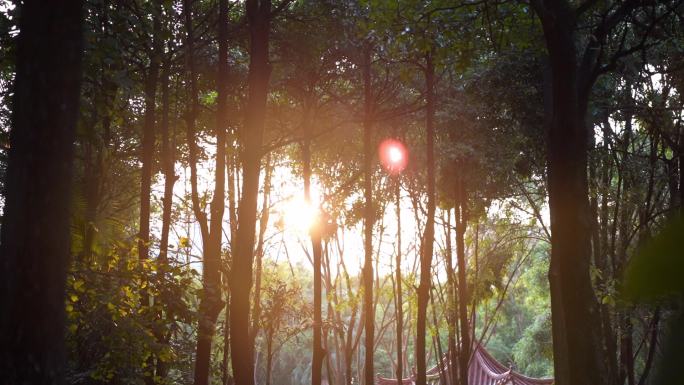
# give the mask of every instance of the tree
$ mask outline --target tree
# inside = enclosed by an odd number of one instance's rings
[[[178,0],[132,1],[93,0],[83,5],[83,78],[73,140],[73,187],[67,203],[14,208],[46,189],[52,202],[65,197],[66,178],[55,170],[68,155],[47,141],[20,145],[10,142],[10,113],[17,118],[11,136],[29,142],[17,127],[40,119],[25,132],[49,134],[34,106],[73,91],[74,83],[56,79],[29,100],[20,88],[67,70],[62,53],[52,48],[17,52],[24,27],[16,23],[32,5],[0,5],[0,207],[6,214],[3,233],[35,222],[42,235],[58,226],[69,230],[72,262],[66,264],[66,298],[53,289],[40,302],[12,285],[27,282],[44,289],[62,258],[1,258],[2,288],[1,343],[24,350],[0,364],[4,376],[37,341],[4,331],[32,309],[52,322],[39,338],[63,325],[65,358],[61,361],[66,383],[215,383],[239,383],[344,384],[377,382],[376,374],[399,377],[414,372],[422,384],[438,374],[449,383],[467,383],[470,350],[482,346],[501,362],[529,375],[552,375],[555,357],[559,383],[648,384],[659,371],[666,326],[677,321],[675,301],[641,302],[621,295],[622,278],[633,258],[681,210],[683,198],[682,1],[532,1],[532,5],[505,1],[277,1]],[[388,138],[400,138],[408,150],[401,183],[376,164],[376,145]],[[47,181],[14,170],[6,175],[7,155],[14,151],[51,172]],[[304,238],[279,225],[309,226],[317,210],[300,204],[316,195],[321,199],[319,225]],[[71,207],[71,222],[42,223],[33,218]],[[50,118],[59,135],[72,101]],[[7,245],[24,244],[28,236],[0,235]],[[448,353],[451,365],[425,373]],[[34,252],[49,239],[36,236],[30,239]],[[55,306],[40,311],[32,304],[50,302]],[[386,209],[396,203],[399,221]],[[659,251],[645,259],[657,262]]]
[[[149,62],[149,68],[146,69],[144,85],[145,110],[144,117],[144,124],[142,136],[141,159],[142,164],[140,190],[140,232],[138,242],[139,259],[143,261],[149,259],[150,229],[150,206],[152,174],[153,164],[155,160],[155,148],[156,136],[155,132],[156,118],[156,100],[159,77],[160,60],[163,43],[160,36],[161,32],[161,2],[155,2],[152,10],[153,28],[151,39],[151,46]]]
[[[252,285],[257,204],[267,94],[271,70],[268,57],[271,10],[271,1],[248,0],[245,4],[250,38],[249,55],[250,59],[248,81],[248,95],[244,125],[240,134],[242,145],[242,152],[241,156],[243,175],[242,193],[238,211],[238,227],[230,279],[231,300],[230,307],[230,326],[231,358],[234,377],[236,385],[252,385],[254,381],[253,347],[249,343],[250,294]]]
[[[155,160],[156,124],[157,94],[159,76],[161,52],[163,44],[161,37],[161,2],[157,1],[153,3],[152,16],[153,29],[151,39],[151,48],[149,56],[149,66],[146,70],[144,84],[144,92],[145,106],[141,153],[140,157],[142,165],[140,175],[140,218],[139,222],[140,230],[138,237],[138,250],[139,260],[143,263],[149,259],[150,233],[150,216],[152,172]],[[147,290],[143,288],[141,299],[142,306],[150,306],[150,297]],[[155,384],[153,370],[148,372],[145,379],[147,385]],[[154,357],[150,356],[148,360],[150,367],[154,367]]]
[[[587,119],[588,108],[594,86],[599,76],[612,70],[620,59],[645,48],[657,20],[669,14],[677,4],[650,7],[637,1],[611,2],[600,7],[594,2],[585,2],[575,8],[570,2],[533,1],[532,5],[542,24],[551,72],[547,132],[548,190],[551,221],[552,255],[549,276],[551,287],[555,372],[558,385],[609,383],[616,380],[607,377],[609,372],[603,363],[602,334],[608,332],[594,325],[599,316],[599,309],[590,276],[591,256],[591,225],[587,175],[587,145],[592,135]],[[634,32],[640,36],[631,46],[625,46],[625,32],[615,32],[628,19],[637,20],[640,27]],[[577,41],[582,35],[579,28],[584,18],[596,21],[589,30],[591,34],[583,45],[578,48]],[[641,19],[637,13],[643,8],[650,8]],[[622,41],[615,46],[610,46],[613,39]]]
[[[365,335],[364,384],[368,385],[374,382],[374,361],[373,357],[375,350],[374,328],[375,324],[375,313],[373,303],[373,286],[374,282],[373,265],[373,237],[374,217],[372,181],[373,147],[372,143],[373,113],[373,99],[371,79],[371,63],[372,47],[369,43],[365,43],[362,54],[364,102],[363,135],[364,215],[364,251],[363,286],[364,304],[363,308],[365,319],[364,327]]]
[[[274,270],[265,277],[264,296],[261,300],[263,312],[259,321],[265,333],[266,357],[266,385],[271,385],[273,361],[283,344],[303,331],[303,317],[306,309],[301,297],[301,289],[295,281],[289,285],[278,276],[278,270]]]
[[[227,120],[228,32],[227,18],[228,14],[228,0],[221,0],[218,5],[218,32],[217,39],[219,48],[217,70],[217,101],[214,130],[216,139],[216,149],[214,177],[214,192],[210,206],[211,215],[209,220],[200,203],[197,188],[197,171],[193,168],[193,208],[201,229],[203,248],[203,271],[202,294],[200,301],[194,385],[205,385],[209,383],[210,356],[217,318],[223,307],[220,282],[223,227],[223,217],[225,205],[226,151]],[[191,39],[193,39],[192,30],[191,9],[186,9],[186,27],[188,31],[189,49],[187,53],[190,57],[194,54]],[[192,148],[196,146],[194,133],[189,123],[188,128],[189,146]],[[194,79],[193,65],[190,74]]]
[[[13,103],[13,114],[7,175],[6,198],[0,243],[0,303],[3,310],[0,319],[0,377],[9,384],[63,384],[65,361],[64,333],[65,317],[65,288],[70,246],[70,210],[75,131],[78,112],[81,71],[83,3],[79,1],[44,3],[32,2],[21,5],[20,34],[17,42],[16,73]]]
[[[434,143],[435,137],[434,116],[435,112],[434,99],[434,75],[433,51],[425,52],[425,65],[424,70],[426,89],[426,115],[425,120],[426,133],[427,187],[427,215],[423,238],[421,244],[420,281],[418,289],[417,339],[416,354],[417,385],[426,385],[426,372],[427,366],[425,360],[426,356],[425,345],[427,313],[427,307],[431,290],[432,266],[435,233],[434,228],[434,219],[436,207]]]

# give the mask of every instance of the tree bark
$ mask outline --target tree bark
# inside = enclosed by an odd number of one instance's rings
[[[259,220],[259,228],[257,244],[255,254],[256,261],[255,262],[256,268],[254,276],[255,282],[253,300],[254,304],[252,316],[252,327],[250,331],[251,345],[256,347],[256,339],[259,333],[261,317],[261,292],[264,250],[263,252],[264,239],[268,224],[269,218],[269,202],[271,187],[271,180],[273,169],[269,155],[266,159],[265,164],[265,170],[264,185],[262,197],[262,211]]]
[[[152,16],[153,23],[152,42],[152,49],[150,53],[150,63],[145,75],[144,92],[144,102],[145,106],[143,128],[141,154],[140,158],[142,163],[141,172],[139,231],[138,240],[138,254],[141,261],[149,259],[150,225],[150,205],[152,170],[154,161],[155,149],[156,96],[159,75],[161,42],[160,38],[161,32],[161,1],[154,1]],[[143,294],[143,301],[148,297]]]
[[[437,316],[437,311],[434,302],[434,293],[431,287],[429,298],[430,296],[430,306],[432,311],[433,325],[435,332],[433,339],[434,350],[436,355],[436,361],[438,366],[438,370],[440,375],[440,383],[446,384],[447,377],[448,375],[443,365],[441,365],[442,360],[445,356],[442,349],[441,340],[439,332],[439,324]]]
[[[471,350],[471,332],[467,314],[467,309],[469,302],[469,297],[466,279],[465,246],[465,235],[467,223],[467,200],[465,183],[463,173],[459,172],[457,177],[456,206],[456,251],[458,271],[458,310],[460,330],[459,378],[459,383],[463,385],[468,385],[468,365],[470,360]]]
[[[273,344],[273,337],[271,332],[269,332],[269,336],[267,338],[267,351],[266,374],[266,385],[271,385],[272,368],[273,352],[272,346]]]
[[[223,306],[221,298],[221,255],[223,218],[225,201],[227,110],[228,52],[228,0],[220,0],[218,6],[218,45],[219,49],[217,79],[217,103],[215,128],[216,144],[214,193],[210,206],[211,215],[208,234],[203,234],[203,290],[199,308],[199,318],[194,379],[194,385],[208,385],[211,359],[211,348],[215,331],[216,320]],[[198,211],[199,207],[194,210]]]
[[[234,378],[237,385],[253,385],[254,377],[253,346],[250,345],[249,334],[250,294],[252,285],[256,216],[264,125],[269,81],[271,72],[268,56],[271,4],[271,0],[247,0],[245,4],[250,38],[250,59],[248,81],[248,98],[246,108],[245,123],[241,134],[242,146],[243,185],[239,209],[237,235],[230,278],[231,298],[230,320],[231,358]]]
[[[633,333],[631,320],[629,314],[629,310],[625,310],[620,316],[621,320],[620,356],[619,357],[620,366],[618,383],[623,384],[627,380],[627,385],[635,385],[634,361],[633,348],[632,333]]]
[[[427,215],[422,244],[422,251],[420,261],[420,279],[417,296],[416,352],[416,385],[426,385],[426,326],[427,308],[432,275],[431,271],[434,243],[434,217],[436,209],[434,145],[435,136],[434,121],[435,108],[434,103],[434,69],[431,51],[426,56],[425,76],[426,86],[426,139],[427,169]]]
[[[150,63],[145,75],[144,88],[144,102],[145,106],[142,138],[140,182],[140,207],[138,245],[138,256],[141,263],[149,259],[150,236],[151,183],[155,156],[155,149],[156,135],[155,130],[156,120],[156,100],[159,75],[161,43],[160,37],[161,33],[161,1],[154,1],[152,5],[152,19],[153,29],[151,39],[152,48],[149,55]],[[144,380],[147,385],[154,384],[155,357],[152,353],[147,360],[149,369],[144,371]],[[147,286],[141,290],[141,306],[145,308],[151,305]]]
[[[588,385],[605,383],[604,378],[606,371],[602,362],[601,329],[596,327],[596,320],[600,319],[590,277],[591,239],[591,222],[588,198],[587,167],[587,146],[589,133],[585,121],[589,85],[581,84],[576,61],[577,53],[574,33],[576,14],[567,1],[550,2],[537,2],[535,8],[541,19],[551,66],[552,108],[547,143],[548,188],[552,238],[551,264],[549,274],[551,291],[555,379],[557,385]]]
[[[265,162],[264,190],[262,196],[262,211],[259,220],[259,226],[258,235],[256,243],[255,257],[254,288],[252,318],[252,324],[250,332],[251,344],[255,345],[260,326],[261,308],[261,294],[263,263],[263,248],[264,238],[267,227],[269,214],[268,210],[270,190],[270,182],[272,169],[268,156]]]
[[[371,69],[371,46],[365,46],[363,54],[364,107],[363,132],[363,152],[364,196],[365,200],[364,211],[364,253],[363,282],[365,325],[364,385],[370,385],[374,383],[374,330],[375,322],[373,300],[373,263],[372,234],[374,223],[374,217],[372,197],[372,159],[373,155],[372,140],[372,110]]]
[[[312,367],[312,385],[320,385],[322,380],[322,366],[324,357],[324,353],[322,345],[322,310],[321,259],[322,251],[321,238],[322,224],[319,217],[315,222],[311,229],[309,229],[312,246],[313,262],[314,307],[313,332]],[[304,114],[304,138],[302,148],[304,191],[304,197],[307,204],[312,205],[310,188],[311,182],[311,122],[309,118],[309,114],[311,109],[310,101],[307,99]]]
[[[19,35],[17,41],[12,123],[10,140],[4,213],[0,238],[0,378],[7,384],[60,384],[64,383],[65,353],[64,339],[65,321],[65,290],[70,244],[71,181],[81,73],[83,5],[81,1],[26,2],[20,5]]]
[[[173,200],[173,190],[177,177],[175,174],[175,147],[172,142],[172,133],[170,128],[169,115],[169,73],[170,61],[165,66],[163,73],[162,84],[162,105],[161,130],[161,139],[162,151],[161,155],[162,163],[162,169],[164,176],[164,192],[162,206],[162,223],[160,241],[159,262],[165,265],[168,261],[168,248]]]
[[[228,188],[228,204],[230,228],[230,246],[231,252],[236,249],[237,231],[237,217],[235,192],[237,188],[236,183],[236,179],[234,170],[235,166],[235,158],[234,154],[228,151],[231,144],[227,142],[226,163],[226,168]],[[224,270],[224,287],[226,294],[224,315],[225,321],[223,338],[224,338],[222,370],[222,381],[223,385],[232,385],[233,379],[229,372],[230,342],[230,287],[229,283],[230,275],[230,266],[226,266]]]
[[[396,379],[402,379],[404,370],[402,356],[403,358],[403,308],[401,258],[401,209],[400,205],[401,201],[401,180],[399,175],[397,175],[395,191],[396,207],[397,227],[396,266],[395,278],[396,280],[396,336],[397,356]]]
[[[176,179],[174,167],[175,163],[174,158],[174,152],[175,146],[173,146],[170,139],[169,114],[169,73],[170,61],[167,61],[164,65],[161,88],[162,92],[162,104],[161,129],[162,151],[161,158],[163,171],[165,180],[164,187],[164,193],[162,206],[162,222],[158,263],[158,271],[160,289],[161,293],[159,297],[160,304],[169,303],[170,298],[165,293],[165,279],[168,272],[168,242],[171,222],[171,218],[173,194],[173,189]],[[156,367],[156,376],[163,381],[167,376],[169,367],[167,363],[157,358]],[[168,346],[169,339],[167,330],[163,329],[158,325],[155,331],[156,337],[159,343]],[[174,316],[167,309],[166,317],[171,318]],[[165,316],[159,310],[157,317],[160,319]]]
[[[83,248],[81,252],[81,261],[88,267],[93,261],[93,254],[97,238],[97,225],[100,206],[102,201],[105,164],[106,158],[111,142],[111,127],[114,105],[119,85],[111,78],[111,72],[119,68],[119,61],[104,66],[99,71],[99,76],[96,82],[98,93],[94,95],[95,103],[101,103],[105,106],[103,115],[98,114],[98,109],[94,108],[92,125],[94,129],[101,118],[101,131],[99,141],[98,134],[94,131],[85,136],[83,145],[85,154],[83,169],[83,195],[85,199],[85,215],[84,219]],[[109,2],[104,0],[97,10],[100,22],[99,26],[105,39],[112,36],[112,28],[109,15]],[[92,156],[92,150],[94,146],[96,153],[93,160]]]
[[[451,210],[447,211],[446,238],[446,254],[447,292],[447,298],[446,315],[448,323],[448,351],[450,363],[449,368],[449,378],[452,384],[456,384],[459,376],[458,366],[458,360],[456,340],[456,328],[458,324],[456,301],[456,279],[453,265],[451,233]],[[454,208],[456,215],[458,214],[458,209]]]
[[[604,140],[602,147],[595,149],[596,155],[592,160],[596,166],[589,168],[590,194],[589,202],[592,224],[592,245],[593,261],[595,265],[602,273],[598,278],[596,284],[600,286],[605,284],[605,280],[609,278],[607,234],[608,200],[607,192],[609,188],[609,172],[610,164],[607,160],[609,156],[608,140]],[[606,364],[608,368],[608,377],[614,379],[618,377],[616,345],[616,339],[611,330],[611,310],[608,304],[599,306],[601,321],[604,330],[603,341],[606,353]],[[603,123],[604,137],[608,137],[609,124],[607,115]],[[603,196],[600,211],[599,209],[599,196]],[[600,170],[600,177],[596,172]]]

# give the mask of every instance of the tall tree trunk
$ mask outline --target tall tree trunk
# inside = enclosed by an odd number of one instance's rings
[[[444,367],[442,364],[442,359],[446,357],[443,352],[439,330],[439,322],[437,316],[437,311],[434,302],[434,293],[431,287],[430,294],[430,306],[432,311],[433,325],[435,332],[433,336],[433,341],[434,349],[436,356],[436,360],[440,377],[440,383],[445,383],[448,377]]]
[[[434,103],[434,69],[432,52],[428,52],[425,57],[426,63],[424,74],[426,83],[426,141],[427,175],[427,215],[422,244],[422,251],[420,261],[420,278],[417,296],[416,353],[416,385],[427,385],[426,374],[426,326],[427,308],[432,275],[431,268],[434,244],[434,217],[436,209],[434,143],[435,138],[434,119],[435,110]]]
[[[620,355],[619,359],[620,363],[619,379],[618,383],[623,384],[627,380],[627,385],[635,385],[634,360],[632,334],[632,323],[629,314],[629,309],[626,309],[620,317],[621,324],[620,349]]]
[[[615,311],[619,331],[620,351],[619,360],[618,383],[622,384],[627,380],[627,385],[635,385],[632,325],[630,314],[633,310],[628,306]],[[614,251],[615,255],[614,279],[618,279],[623,276],[623,272],[627,262],[627,250],[631,240],[628,234],[632,225],[632,215],[635,208],[627,201],[622,204],[623,210],[615,214],[619,221],[619,237],[618,250]],[[618,166],[621,170],[619,174],[624,175],[622,187],[623,195],[629,196],[633,190],[634,176],[631,169],[625,165],[630,161],[629,153],[633,135],[632,115],[628,112],[624,118],[625,122],[622,147],[624,152],[622,163]],[[646,229],[645,218],[641,215],[638,228]],[[645,237],[646,233],[642,230],[640,236],[642,242]],[[631,88],[630,83],[627,88]],[[647,198],[646,203],[649,203]]]
[[[337,373],[332,366],[332,362],[331,357],[328,353],[330,349],[329,346],[329,333],[331,332],[329,328],[325,328],[323,333],[322,340],[322,350],[323,358],[325,362],[326,370],[326,379],[328,384],[332,384],[336,383],[337,379]],[[328,302],[328,321],[331,321],[330,312],[331,305]],[[326,293],[329,293],[330,286],[326,286]],[[329,258],[326,258],[327,263],[329,264]],[[326,249],[325,254],[329,253]],[[327,248],[327,242],[324,247]]]
[[[140,158],[142,162],[140,188],[140,209],[138,243],[138,255],[141,262],[149,259],[150,235],[150,217],[152,172],[155,159],[155,141],[156,97],[159,74],[161,47],[161,2],[156,0],[153,4],[152,17],[153,29],[151,39],[152,48],[150,54],[150,63],[145,75],[144,88],[144,102],[145,106],[142,139],[141,154]],[[154,354],[148,357],[147,363],[150,369],[145,371],[144,378],[147,385],[154,385]],[[141,289],[141,306],[150,307],[150,298],[147,287]]]
[[[596,281],[597,286],[603,285],[609,277],[607,235],[608,199],[607,192],[609,188],[609,174],[608,170],[610,166],[608,140],[606,139],[601,148],[595,148],[594,166],[589,169],[590,193],[590,199],[589,203],[592,223],[592,249],[594,265],[602,272]],[[603,338],[606,354],[606,362],[609,378],[616,379],[618,374],[616,338],[611,331],[611,310],[608,304],[599,306],[602,324],[605,331]],[[610,126],[606,115],[603,123],[604,137],[608,139]],[[603,197],[600,210],[599,209],[599,196]],[[597,173],[600,169],[600,178]]]
[[[235,160],[234,151],[229,151],[234,141],[231,137],[231,142],[227,143],[226,164],[226,168],[228,188],[228,201],[230,229],[230,239],[231,251],[236,249],[237,229],[236,193],[236,179],[234,171],[235,165]],[[222,370],[222,385],[230,385],[233,383],[233,379],[229,372],[230,342],[230,287],[229,283],[230,273],[230,265],[224,269],[224,287],[226,294],[224,315],[225,321],[223,338],[224,338]]]
[[[211,348],[215,330],[216,321],[223,306],[221,298],[221,256],[223,217],[225,202],[227,111],[228,51],[228,0],[220,0],[218,6],[218,40],[217,103],[215,128],[216,144],[214,193],[210,206],[211,217],[208,226],[210,232],[203,234],[203,289],[199,307],[199,318],[194,379],[194,385],[208,385],[211,359]],[[196,212],[201,208],[197,207]]]
[[[250,59],[248,81],[248,98],[246,108],[245,123],[241,134],[242,148],[243,183],[239,209],[237,236],[232,264],[230,284],[231,292],[230,326],[231,358],[234,378],[237,385],[253,385],[254,379],[253,346],[250,345],[249,333],[250,294],[252,285],[256,216],[263,136],[268,88],[271,71],[268,56],[271,4],[271,0],[246,0],[245,4],[250,38]]]
[[[265,170],[264,185],[262,197],[262,212],[259,221],[259,228],[257,244],[255,254],[256,259],[255,263],[256,267],[254,278],[255,279],[253,300],[254,304],[252,316],[252,327],[250,333],[252,346],[256,346],[256,339],[260,328],[261,310],[261,294],[264,246],[264,239],[268,224],[269,218],[269,202],[271,187],[271,180],[273,169],[271,162],[270,153],[265,160]]]
[[[593,290],[590,277],[591,239],[591,223],[588,198],[587,169],[587,155],[588,131],[585,121],[589,84],[580,84],[577,63],[576,40],[574,34],[576,14],[567,1],[536,3],[536,10],[541,19],[552,71],[552,113],[548,131],[547,151],[548,187],[552,240],[551,263],[549,274],[551,292],[555,380],[557,385],[589,385],[605,383],[604,378],[606,371],[603,366],[600,327],[596,328],[596,321],[599,317],[598,306]]]
[[[230,321],[229,323],[230,315],[230,290],[226,290],[225,299],[224,312],[225,322],[224,320],[223,347],[223,354],[221,367],[222,375],[222,385],[231,385],[233,381],[232,377],[229,372],[230,344]]]
[[[458,382],[455,380],[459,377],[457,348],[456,341],[456,328],[458,324],[456,301],[456,279],[453,265],[451,233],[451,213],[450,209],[447,213],[446,238],[446,261],[447,283],[447,301],[446,314],[448,322],[448,337],[449,371],[450,384],[454,385]],[[456,215],[458,215],[458,209],[455,208]]]
[[[199,111],[199,106],[197,80],[197,72],[195,67],[194,54],[194,45],[195,41],[193,20],[192,22],[194,0],[183,0],[183,8],[186,33],[185,50],[189,93],[188,97],[187,110],[185,114],[187,139],[188,145],[188,163],[190,171],[191,196],[193,213],[199,225],[203,241],[208,239],[208,231],[206,213],[202,210],[199,195],[197,183],[197,172],[198,152],[195,135],[196,121]]]
[[[87,267],[92,261],[97,232],[98,211],[102,197],[102,186],[105,156],[110,144],[111,136],[111,125],[113,104],[116,97],[118,85],[110,76],[112,70],[117,69],[117,65],[112,63],[99,70],[99,78],[98,89],[102,92],[93,95],[94,104],[102,103],[105,107],[104,116],[99,116],[98,109],[94,107],[93,118],[93,129],[96,125],[98,119],[102,119],[102,129],[101,140],[97,140],[97,134],[94,129],[86,136],[84,145],[83,194],[85,198],[85,208],[82,258],[79,262],[84,262]],[[110,3],[105,0],[96,9],[99,22],[98,28],[102,31],[102,36],[108,38],[112,37],[112,28],[110,24],[109,9]],[[93,161],[91,152],[94,144],[96,148],[96,155]]]
[[[85,199],[85,209],[83,243],[80,262],[84,262],[86,266],[93,262],[93,254],[97,236],[98,213],[103,195],[103,185],[106,156],[111,143],[111,126],[114,104],[117,95],[118,85],[110,76],[111,72],[117,68],[117,64],[110,64],[101,70],[98,85],[101,89],[101,93],[94,95],[95,103],[100,103],[105,107],[103,115],[99,116],[96,108],[94,113],[93,128],[97,125],[97,120],[101,119],[101,127],[100,139],[94,130],[86,136],[84,145],[86,153],[84,157],[83,195]],[[111,29],[108,10],[109,4],[105,1],[97,11],[100,15],[100,27],[107,37],[111,37]],[[89,154],[95,146],[95,159]]]
[[[17,41],[12,123],[10,139],[6,192],[0,244],[0,376],[5,384],[64,384],[65,352],[64,340],[65,320],[65,290],[70,244],[70,218],[72,171],[81,74],[83,3],[78,0],[43,2],[26,2],[20,5],[19,36]]]
[[[162,221],[159,257],[158,261],[159,265],[158,270],[161,292],[160,299],[162,306],[170,300],[164,293],[165,284],[165,280],[168,270],[168,242],[170,229],[173,198],[173,189],[176,179],[175,171],[174,148],[170,136],[171,136],[169,118],[169,78],[170,60],[167,60],[163,68],[161,89],[162,91],[162,105],[161,130],[162,152],[161,156],[162,164],[162,168],[165,180],[162,213]],[[166,362],[158,358],[156,365],[156,377],[162,380],[166,378],[169,368]],[[168,330],[156,330],[156,338],[161,344],[168,345]],[[174,316],[167,311],[166,316],[170,318]],[[159,319],[164,316],[161,312],[158,315]]]
[[[374,217],[372,197],[372,159],[373,155],[372,140],[372,124],[373,104],[371,88],[371,46],[365,46],[363,54],[364,107],[363,132],[363,148],[364,152],[363,163],[365,205],[364,206],[364,254],[363,281],[365,329],[364,385],[370,385],[374,383],[374,330],[375,322],[373,300],[373,263],[372,234],[374,223]]]
[[[344,361],[345,385],[350,385],[353,383],[352,370],[353,358],[355,352],[357,352],[358,345],[360,341],[363,319],[363,313],[359,318],[358,329],[356,325],[357,316],[359,308],[358,305],[358,293],[356,296],[352,290],[352,284],[343,259],[342,258],[341,263],[344,275],[347,297],[356,299],[352,302],[351,315],[347,325],[346,339],[344,342]],[[356,336],[354,336],[355,327],[357,331]]]
[[[319,217],[309,231],[312,245],[313,263],[314,305],[312,362],[311,380],[312,385],[320,385],[322,380],[322,367],[324,356],[322,344],[322,284],[321,286],[322,274],[321,267],[322,263],[321,259],[322,251],[321,238],[322,224]],[[312,205],[310,188],[311,182],[311,140],[312,136],[311,129],[312,128],[310,119],[311,101],[307,99],[304,114],[304,138],[302,146],[304,190],[304,196],[305,200],[308,205]]]
[[[150,63],[145,75],[144,92],[144,102],[145,106],[143,128],[141,154],[140,158],[142,163],[140,189],[140,208],[138,246],[138,254],[141,261],[149,258],[150,226],[150,205],[152,172],[154,160],[155,146],[156,95],[159,75],[161,43],[161,1],[154,1],[152,16],[153,23],[152,42],[152,49],[150,53]],[[143,294],[143,301],[148,297]]]
[[[458,309],[460,329],[459,379],[459,383],[463,385],[468,385],[468,365],[470,360],[471,350],[471,332],[467,314],[467,309],[469,302],[468,286],[466,280],[465,245],[465,235],[467,224],[467,200],[465,183],[463,173],[459,172],[457,177],[456,206],[456,251],[458,270]],[[462,170],[465,167],[458,167]]]
[[[401,264],[402,260],[401,247],[401,189],[401,180],[399,175],[397,174],[395,191],[397,226],[397,235],[396,258],[395,262],[396,266],[395,278],[396,280],[396,336],[397,356],[396,379],[402,379],[404,370],[402,356],[403,358],[403,308]]]
[[[173,200],[173,190],[177,177],[175,174],[175,148],[171,139],[172,133],[170,128],[169,115],[169,73],[170,61],[165,63],[162,80],[162,105],[161,130],[162,154],[161,152],[162,168],[165,180],[162,207],[162,223],[160,241],[159,262],[164,266],[168,261],[168,254],[169,238]]]
[[[91,154],[86,154],[84,161],[84,181],[83,192],[85,199],[85,207],[83,243],[83,247],[81,253],[82,259],[78,262],[81,262],[88,266],[93,262],[93,255],[96,243],[98,212],[101,203],[103,190],[102,190],[104,166],[106,153],[110,144],[111,136],[111,111],[107,111],[105,116],[102,119],[102,138],[100,143],[97,139],[87,138],[86,141],[92,141],[96,143],[84,143],[88,153],[94,144],[96,148],[95,160]],[[113,102],[116,92],[116,86],[104,88],[105,98],[104,102],[108,105]]]
[[[273,344],[273,339],[272,332],[269,332],[269,335],[267,341],[267,351],[266,374],[266,385],[271,385],[272,370],[273,352],[272,346]]]

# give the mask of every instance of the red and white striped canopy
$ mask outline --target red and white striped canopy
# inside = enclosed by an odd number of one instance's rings
[[[528,377],[512,370],[499,362],[480,345],[476,344],[472,357],[469,364],[468,377],[468,385],[551,385],[555,381],[551,378],[536,378]],[[447,353],[438,364],[425,372],[431,383],[437,380],[446,380],[438,382],[444,384],[453,385],[449,379],[441,379],[442,373],[448,373],[449,361]],[[376,385],[415,385],[415,375],[399,380],[392,378],[386,378],[378,375],[376,381]]]

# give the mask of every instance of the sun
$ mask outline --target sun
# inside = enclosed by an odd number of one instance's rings
[[[398,163],[402,161],[403,159],[403,152],[398,147],[394,146],[388,148],[388,154],[390,162],[394,163]]]
[[[308,235],[310,231],[317,221],[319,217],[319,212],[318,205],[313,202],[308,202],[302,197],[295,197],[289,199],[284,203],[281,214],[282,216],[284,231],[293,232],[299,235]]]

